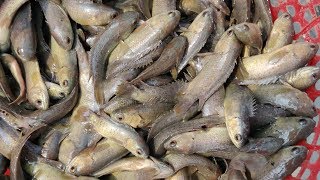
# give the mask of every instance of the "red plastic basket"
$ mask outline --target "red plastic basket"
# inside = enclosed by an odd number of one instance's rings
[[[293,18],[294,22],[295,37],[293,38],[299,41],[306,41],[320,44],[320,0],[270,0],[271,10],[274,21],[281,13],[286,12],[290,13]],[[308,153],[307,158],[302,164],[291,176],[287,177],[287,179],[308,179],[313,180],[320,179],[320,137],[319,139],[320,133],[319,117],[320,109],[320,80],[314,85],[306,91],[311,99],[313,100],[316,108],[317,108],[318,114],[314,119],[317,123],[313,133],[306,140],[299,143],[300,145],[304,145],[309,149]],[[320,49],[317,53],[316,57],[309,62],[309,65],[313,65],[320,66]]]

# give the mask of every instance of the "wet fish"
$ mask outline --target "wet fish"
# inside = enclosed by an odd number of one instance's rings
[[[214,92],[216,92],[227,79],[233,70],[237,58],[240,54],[242,47],[239,41],[238,41],[232,28],[225,32],[219,41],[215,48],[214,54],[206,56],[205,58],[216,58],[216,60],[209,61],[206,65],[194,79],[190,82],[185,85],[180,92],[177,97],[178,102],[174,108],[177,113],[185,113],[191,106],[195,102],[199,99],[199,109],[203,109],[202,108],[205,102]]]
[[[169,35],[178,24],[180,17],[180,12],[175,10],[175,11],[166,12],[155,16],[149,19],[130,34],[129,37],[119,44],[110,55],[109,60],[109,65],[107,70],[108,76],[115,75],[119,73],[127,70],[133,68],[143,67],[145,65],[149,64],[151,59],[146,59],[141,57],[143,57],[156,49],[161,43],[164,38]],[[147,60],[147,62],[143,62],[142,60]],[[139,41],[139,43],[135,42]]]
[[[139,82],[139,81],[143,81],[150,78],[163,74],[174,68],[178,66],[182,57],[184,54],[187,45],[187,41],[186,37],[182,36],[179,36],[172,39],[169,44],[165,46],[165,48],[162,53],[158,60],[157,60],[140,73],[136,78],[131,81],[132,84],[135,84]]]
[[[159,156],[164,154],[165,153],[164,144],[172,137],[178,134],[185,132],[189,132],[193,131],[200,130],[200,129],[205,130],[213,126],[215,126],[221,124],[221,118],[213,116],[208,116],[210,117],[204,117],[199,119],[195,119],[190,121],[184,122],[180,122],[163,129],[154,137],[151,143],[152,150],[155,155]]]
[[[61,99],[65,97],[64,89],[59,85],[48,81],[45,81],[45,84],[47,88],[49,95],[50,98],[55,99],[59,99],[57,100]]]
[[[64,89],[66,95],[68,95],[72,90],[74,88],[77,81],[77,76],[78,72],[77,63],[78,63],[76,51],[75,49],[67,50],[66,50],[61,46],[58,43],[52,35],[51,37],[51,52],[53,60],[57,66],[57,69],[56,76],[60,86]]]
[[[176,0],[154,0],[152,4],[152,16],[154,16],[158,14],[160,14],[164,12],[173,11],[171,10],[176,10]]]
[[[226,126],[230,137],[235,146],[239,148],[243,146],[247,141],[248,136],[250,132],[250,124],[249,117],[254,116],[254,107],[255,101],[250,91],[247,87],[238,85],[232,82],[226,89],[226,93],[224,101],[224,110]]]
[[[274,123],[270,125],[260,129],[259,131],[255,131],[252,135],[255,137],[273,137],[280,138],[284,140],[283,146],[288,146],[293,145],[300,141],[301,140],[307,138],[313,131],[314,126],[315,128],[315,123],[312,119],[304,117],[278,117]]]
[[[161,75],[156,77],[150,78],[149,79],[145,81],[145,83],[151,86],[160,86],[168,84],[172,82],[173,82],[173,78],[171,76],[165,75]]]
[[[188,63],[201,49],[205,44],[210,34],[212,33],[213,29],[213,9],[211,8],[207,8],[198,15],[193,21],[186,31],[180,35],[186,37],[188,42],[188,46],[184,56],[179,65],[177,69],[178,74]]]
[[[201,4],[199,0],[180,0],[179,3],[179,9],[186,14],[189,15],[193,13],[197,13],[197,14],[201,13],[203,6],[202,8]]]
[[[270,85],[261,86],[255,85],[250,85],[248,86],[249,88],[252,92],[254,96],[259,103],[265,104],[267,103],[277,107],[280,107],[284,109],[289,111],[289,112],[298,116],[305,116],[312,117],[316,116],[316,111],[313,105],[313,103],[306,93],[287,85],[275,84]]]
[[[66,50],[70,50],[72,48],[74,41],[74,33],[68,15],[65,11],[60,5],[55,3],[51,1],[46,1],[38,0],[39,3],[43,12],[51,34],[55,40],[62,48]]]
[[[276,80],[277,80],[278,76],[282,75],[288,72],[303,66],[314,56],[318,49],[318,45],[316,44],[305,42],[301,42],[299,43],[291,44],[265,54],[258,55],[245,58],[239,63],[239,67],[237,72],[237,76],[242,83],[242,84],[246,84],[254,82],[256,84],[267,84]]]
[[[176,172],[175,174],[168,178],[165,179],[168,180],[189,180],[188,169],[186,166],[185,168],[183,168]]]
[[[136,25],[138,20],[138,13],[134,12],[127,12],[120,15],[115,19],[108,25],[106,30],[100,35],[97,41],[94,45],[91,50],[90,58],[91,66],[91,70],[93,77],[95,97],[97,101],[100,105],[104,103],[103,84],[103,80],[105,80],[105,66],[107,58],[112,51],[117,45],[117,44],[123,40],[132,32]]]
[[[9,83],[7,79],[7,77],[3,68],[2,64],[0,62],[0,88],[4,95],[8,100],[13,101],[15,98],[10,87]]]
[[[99,142],[98,142],[96,146],[87,148],[74,157],[71,162],[67,165],[66,170],[77,176],[82,175],[92,174],[92,173],[97,171],[107,165],[116,161],[129,153],[125,148],[121,146],[109,139],[104,139]]]
[[[25,83],[20,66],[17,61],[13,56],[9,54],[3,53],[0,58],[2,62],[4,65],[5,66],[10,69],[11,74],[12,74],[19,86],[19,93],[17,98],[11,103],[14,104],[18,104],[18,105],[24,101],[25,101],[26,97],[26,87]],[[4,87],[3,89],[5,89]],[[8,94],[7,92],[6,94]]]
[[[18,0],[16,1],[6,0],[1,4],[0,13],[0,51],[2,52],[6,52],[9,50],[10,46],[10,26],[18,10],[23,4],[27,2],[27,0]]]
[[[165,178],[170,176],[173,174],[173,170],[171,166],[161,161],[156,159],[157,158],[150,157],[150,159],[145,159],[137,157],[129,157],[127,158],[121,159],[96,172],[92,174],[94,175],[92,176],[100,177],[104,175],[119,171],[133,171],[145,169],[151,169],[155,170],[154,179],[161,178]]]
[[[273,106],[269,104],[256,104],[255,107],[255,114],[254,116],[249,118],[250,122],[250,125],[251,129],[255,129],[260,128],[267,125],[271,124],[275,122],[277,117],[283,117],[290,116],[291,113],[282,108]]]
[[[63,132],[58,130],[51,130],[47,135],[45,138],[45,140],[43,143],[41,151],[41,155],[45,158],[53,160],[56,160],[58,157],[60,145],[61,141],[68,135]]]
[[[213,12],[214,17],[215,27],[212,33],[209,37],[208,39],[209,47],[210,51],[213,52],[215,48],[215,47],[223,34],[225,32],[226,28],[225,14],[221,11],[221,9],[213,7]]]
[[[225,96],[225,88],[222,86],[207,100],[203,106],[202,111],[202,115],[203,117],[213,115],[217,115],[221,116],[221,117],[225,115],[224,112],[224,104],[223,104]]]
[[[232,0],[232,7],[233,7],[230,19],[230,25],[239,24],[243,23],[244,22],[250,22],[252,18],[251,7],[251,0],[242,0],[240,1]]]
[[[253,23],[254,23],[258,24],[261,30],[262,34],[262,39],[265,40],[268,38],[272,29],[273,24],[270,8],[270,6],[268,2],[263,0],[264,1],[258,0],[253,0],[254,6],[253,20],[252,18]]]
[[[110,114],[111,118],[120,122],[128,125],[134,128],[142,128],[147,126],[154,121],[162,114],[167,111],[173,108],[173,104],[168,103],[164,103],[158,102],[160,103],[149,103],[139,104],[137,105],[135,104],[116,110]]]
[[[92,0],[62,0],[62,3],[69,15],[73,20],[79,24],[84,25],[105,25],[111,22],[111,20],[115,18],[118,14],[118,12],[112,8],[101,3],[96,3]]]
[[[146,19],[147,19],[151,18],[150,7],[151,9],[150,1],[146,0],[125,0],[125,1],[119,4],[117,4],[114,6],[120,9],[124,11],[122,12],[132,11],[136,11],[142,14],[142,16]]]
[[[145,143],[143,139],[134,129],[127,125],[117,122],[109,117],[109,116],[105,114],[101,116],[96,115],[95,113],[91,113],[88,117],[94,129],[103,136],[110,139],[116,141],[119,145],[123,146],[136,156],[139,157],[143,158],[147,158],[149,154],[149,149],[147,145]],[[121,134],[117,133],[119,132],[123,132]]]
[[[291,43],[292,43],[294,34],[293,22],[292,18],[289,13],[285,12],[275,20],[274,24],[269,37],[268,38],[266,42],[266,44],[263,50],[263,53],[267,53],[278,49]]]
[[[257,49],[260,53],[261,52],[263,44],[263,41],[262,41],[260,28],[256,24],[244,22],[245,23],[238,24],[234,26],[234,31],[237,37],[240,41],[246,45],[250,46]]]
[[[317,81],[320,77],[320,68],[315,66],[306,66],[308,67],[303,67],[289,72],[280,77],[280,81],[282,81],[286,82],[292,86],[293,87],[302,90],[304,90],[316,83]]]
[[[106,114],[111,114],[115,111],[122,108],[130,106],[130,105],[137,104],[138,102],[130,97],[131,96],[125,95],[121,95],[123,96],[117,96],[113,98],[109,101],[104,109],[104,112],[108,113]]]

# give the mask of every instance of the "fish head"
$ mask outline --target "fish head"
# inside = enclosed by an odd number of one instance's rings
[[[181,15],[181,13],[177,10],[172,10],[174,11],[170,11],[163,13],[159,14],[149,19],[146,23],[155,29],[159,29],[164,32],[163,33],[163,34],[167,34],[171,33],[174,28],[178,25]]]
[[[75,70],[71,70],[70,68],[63,67],[57,72],[57,76],[59,80],[59,83],[62,88],[64,92],[64,96],[65,95],[71,94],[70,93],[74,87],[76,82],[76,72]]]
[[[121,31],[125,31],[126,33],[125,32],[122,38],[121,36],[122,40],[126,39],[137,26],[139,22],[139,13],[134,11],[129,11],[120,15],[115,19],[120,19],[119,21],[121,24],[121,29],[118,30]],[[119,33],[122,34],[124,33]]]
[[[187,153],[192,149],[192,145],[191,138],[186,138],[185,136],[181,136],[181,138],[179,135],[172,137],[172,138],[165,142],[164,147],[166,150],[171,151],[175,151],[183,153]]]
[[[234,145],[239,148],[244,146],[246,143],[248,138],[249,130],[250,129],[248,125],[248,123],[246,123],[242,120],[236,117],[234,117],[232,118],[227,120],[226,123],[229,135]]]
[[[92,173],[91,170],[93,169],[89,168],[93,166],[90,166],[94,163],[93,160],[89,154],[85,154],[85,157],[84,154],[80,154],[72,159],[70,163],[66,166],[66,171],[78,176],[87,174]]]
[[[35,107],[38,109],[44,110],[48,109],[49,105],[49,96],[47,92],[44,92],[42,88],[38,87],[33,87],[31,91],[33,94],[31,95],[27,94],[29,102]]]

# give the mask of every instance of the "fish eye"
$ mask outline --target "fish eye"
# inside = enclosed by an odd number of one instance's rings
[[[313,44],[311,45],[310,46],[311,49],[315,49],[316,47],[317,46]]]
[[[175,12],[170,12],[167,14],[171,17],[174,17],[176,15]]]
[[[139,147],[136,151],[136,152],[138,155],[142,155],[142,151]]]
[[[203,12],[202,16],[204,17],[208,15],[208,11],[204,11],[206,12]]]
[[[37,100],[36,103],[36,104],[40,106],[42,103],[42,101],[41,100]]]
[[[117,15],[117,13],[115,13],[111,15],[111,18],[114,19]]]
[[[315,80],[317,78],[317,74],[315,73],[313,73],[312,76]]]
[[[220,8],[217,8],[217,11],[220,12],[221,11]]]
[[[242,136],[240,134],[236,134],[234,138],[235,138],[236,141],[242,141]]]
[[[123,119],[123,116],[122,115],[118,115],[117,119],[120,121],[124,120]]]
[[[300,151],[300,148],[296,147],[293,147],[291,150],[291,151],[293,155],[297,155]]]
[[[173,140],[169,143],[170,147],[175,147],[177,144],[178,143],[174,140]]]
[[[64,80],[62,84],[62,85],[66,87],[67,85],[68,87],[68,82],[69,84],[68,80]]]
[[[228,36],[231,36],[233,32],[232,30],[229,30],[227,33]]]
[[[66,37],[66,43],[69,44],[71,43],[71,41],[70,37]]]
[[[300,125],[306,125],[307,124],[307,120],[302,118],[303,119],[299,119],[298,121]]]
[[[245,31],[248,31],[250,29],[248,25],[246,24],[244,24],[243,27]]]
[[[206,125],[202,125],[201,127],[204,131],[205,130],[208,128]]]
[[[59,94],[62,98],[65,97],[65,94],[62,92],[59,93]]]
[[[272,161],[270,164],[273,166],[276,164]]]
[[[289,18],[291,16],[289,14],[285,13],[286,14],[282,17],[286,18]]]
[[[70,167],[70,172],[75,173],[76,168],[73,166]]]

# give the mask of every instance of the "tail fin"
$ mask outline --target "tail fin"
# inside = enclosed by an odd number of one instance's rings
[[[99,105],[103,105],[105,103],[104,92],[103,84],[102,82],[100,83],[95,83],[94,86],[94,94],[96,101]]]

